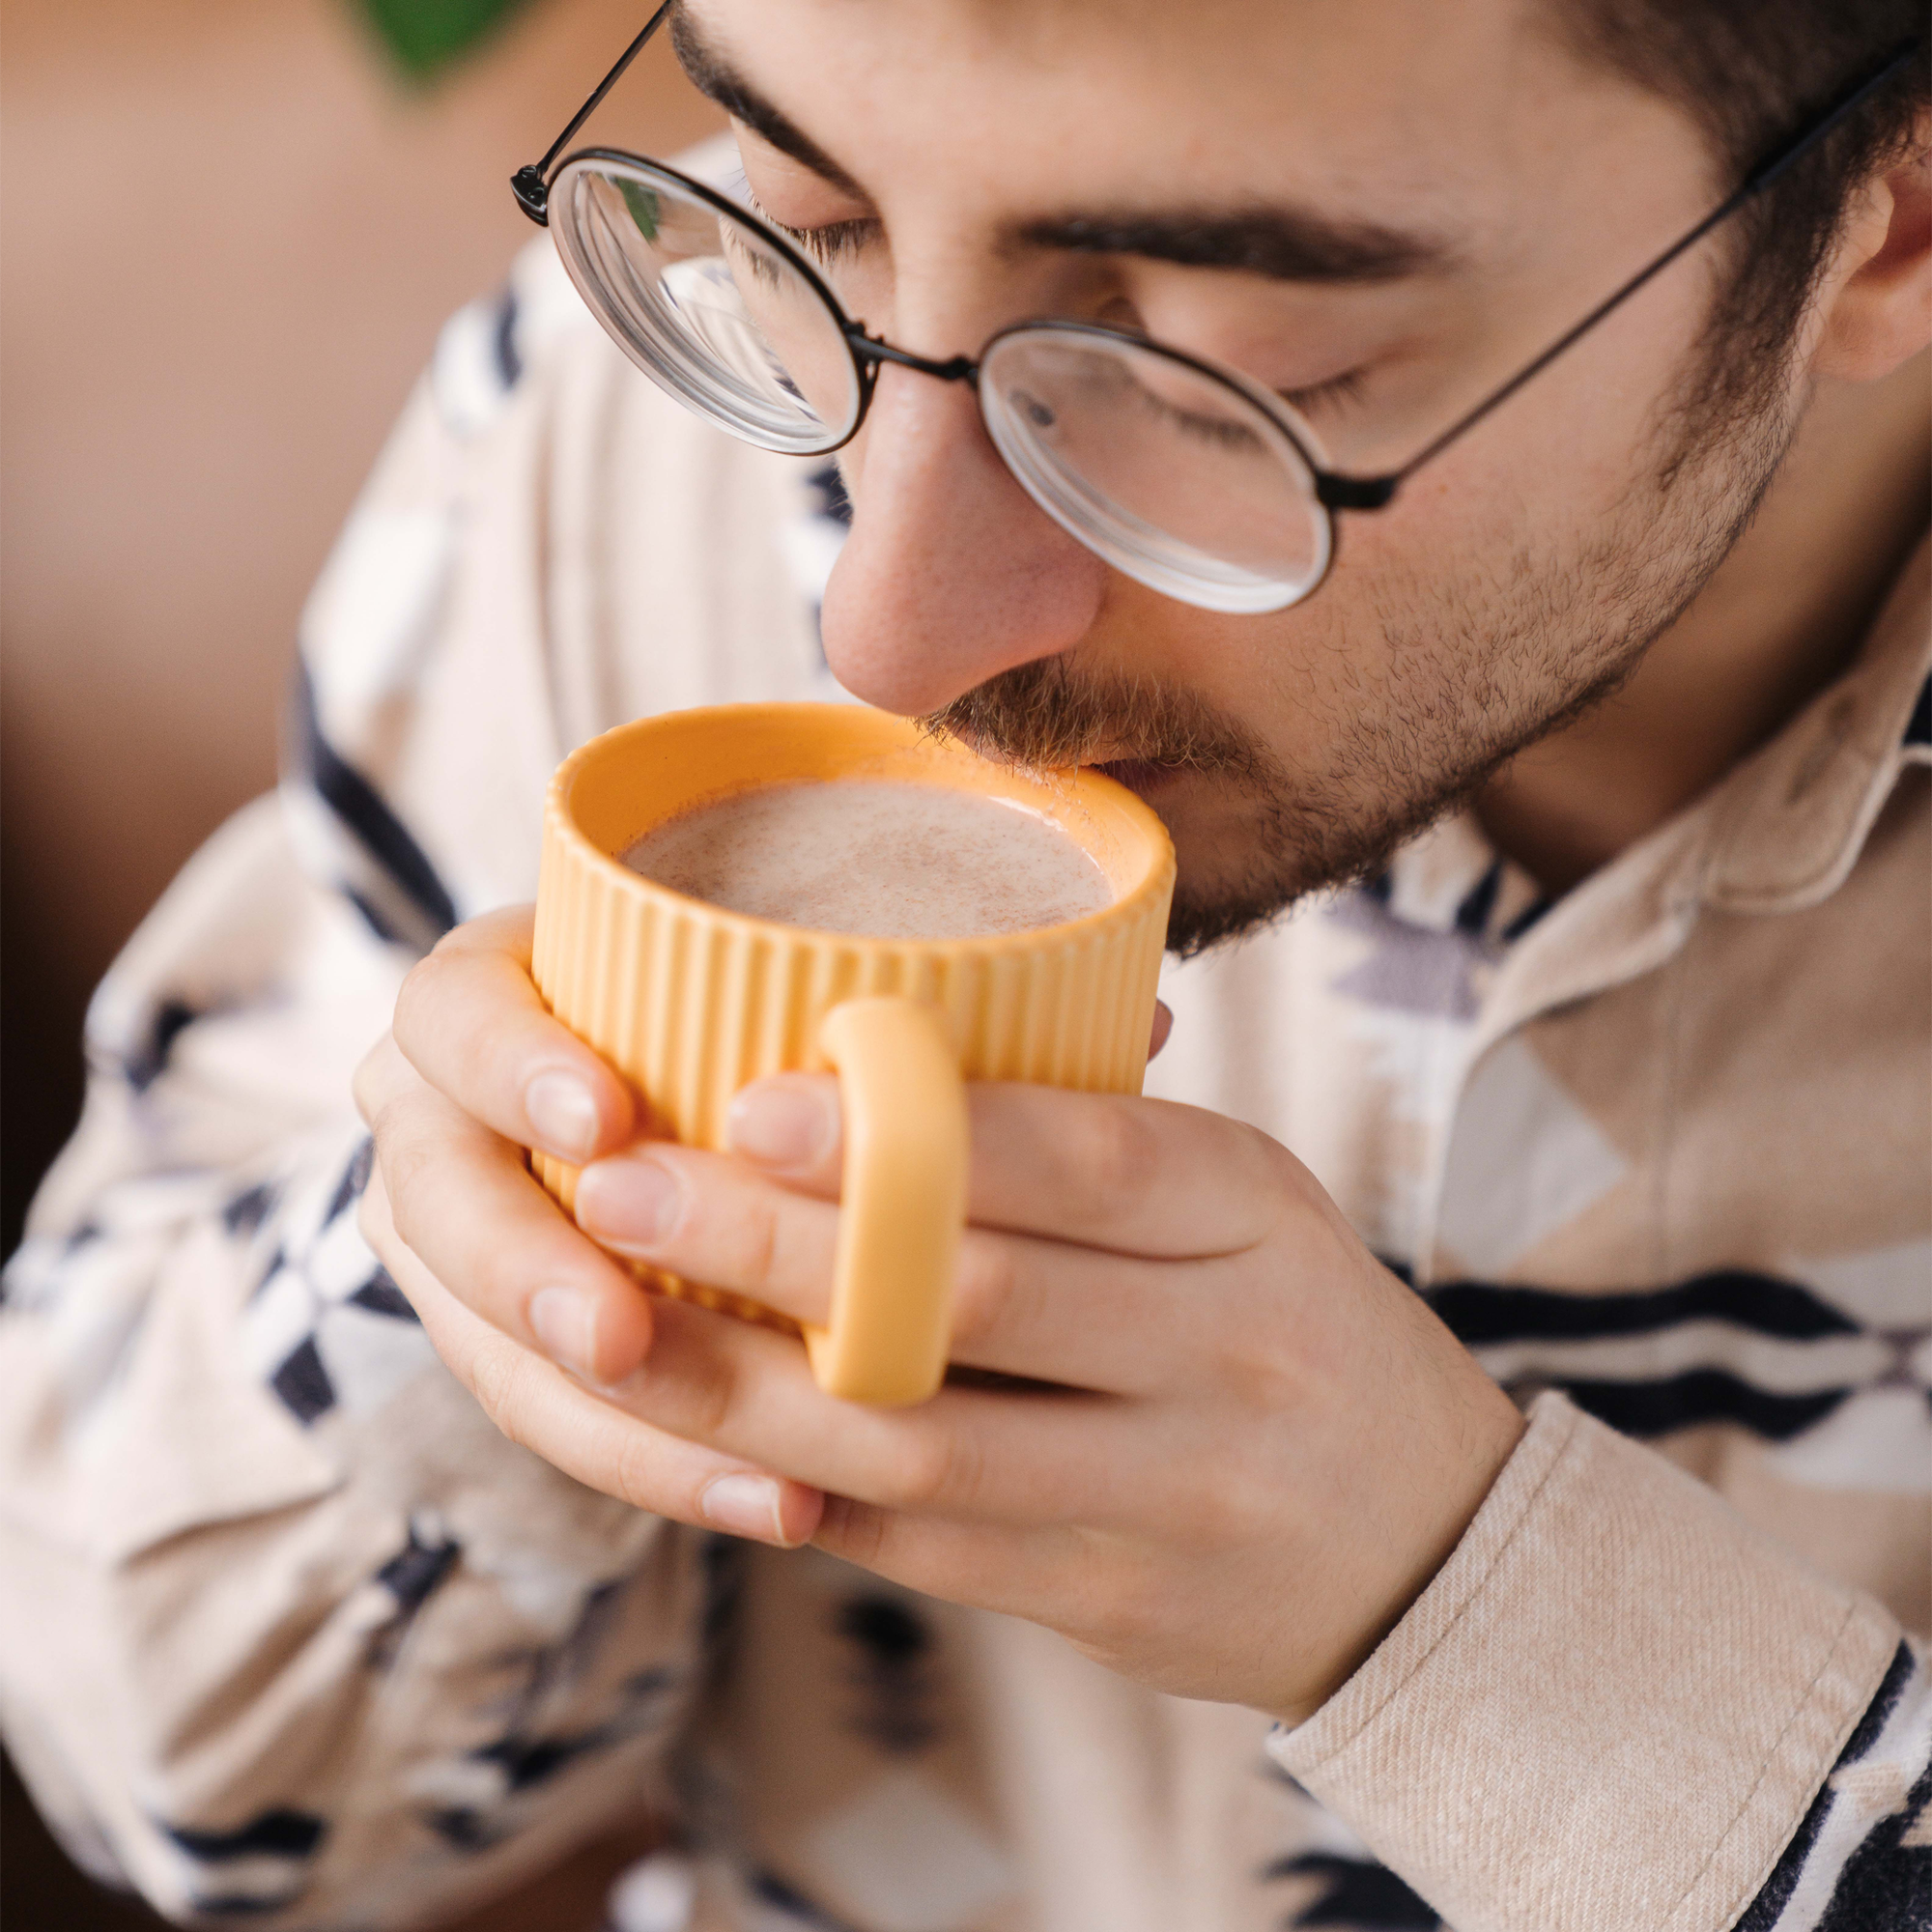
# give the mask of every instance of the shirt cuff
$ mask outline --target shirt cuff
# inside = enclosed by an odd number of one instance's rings
[[[1528,1430],[1444,1568],[1362,1666],[1309,1720],[1269,1740],[1272,1757],[1462,1932],[1723,1932],[1757,1892],[1884,1677],[1900,1634],[1881,1605],[1820,1575],[1746,1522],[1702,1483],[1548,1393],[1532,1406]]]

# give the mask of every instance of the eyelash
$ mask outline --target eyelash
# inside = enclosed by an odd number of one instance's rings
[[[753,197],[752,204],[762,218],[822,265],[829,265],[845,255],[853,254],[877,240],[881,225],[877,217],[858,217],[808,229],[781,222]],[[1364,384],[1364,371],[1350,370],[1307,386],[1275,392],[1293,407],[1305,412],[1355,402]]]
[[[795,227],[778,219],[760,205],[753,195],[753,206],[768,224],[790,240],[821,265],[828,265],[844,255],[855,253],[877,239],[882,226],[876,217],[858,217],[809,229]]]
[[[1365,372],[1356,368],[1302,388],[1277,390],[1277,394],[1293,408],[1304,412],[1320,411],[1325,407],[1347,405],[1357,401],[1365,382]]]

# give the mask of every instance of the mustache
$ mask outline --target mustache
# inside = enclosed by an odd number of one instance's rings
[[[919,721],[925,730],[959,740],[983,756],[1022,768],[1052,769],[1107,761],[1130,761],[1218,776],[1264,790],[1282,782],[1278,764],[1261,741],[1194,694],[1144,674],[1077,671],[1062,657],[1033,661],[1000,673]]]

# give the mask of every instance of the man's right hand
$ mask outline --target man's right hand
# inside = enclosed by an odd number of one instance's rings
[[[533,914],[527,906],[489,913],[450,932],[406,980],[391,1033],[363,1061],[355,1079],[355,1102],[375,1140],[376,1163],[359,1210],[363,1235],[417,1312],[440,1354],[506,1435],[530,1444],[577,1479],[653,1513],[790,1547],[811,1536],[824,1506],[821,1492],[643,1424],[592,1392],[634,1375],[646,1357],[654,1332],[650,1299],[635,1279],[568,1219],[529,1172],[523,1150],[531,1146],[578,1166],[629,1146],[642,1131],[636,1095],[595,1053],[548,1014],[529,976]]]

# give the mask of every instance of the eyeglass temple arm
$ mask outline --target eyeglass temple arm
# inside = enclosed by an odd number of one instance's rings
[[[664,1],[538,162],[520,168],[510,180],[514,194],[523,213],[538,225],[548,225],[548,173],[558,156],[622,75],[669,14],[676,0]]]
[[[1362,477],[1326,473],[1318,478],[1317,497],[1329,509],[1379,509],[1391,500],[1404,481],[1481,422],[1603,320],[1707,235],[1777,180],[1923,49],[1917,39],[1895,50],[1882,66],[1852,86],[1813,123],[1757,165],[1738,188],[1662,254],[1603,300],[1582,319],[1397,470],[1380,476]]]

